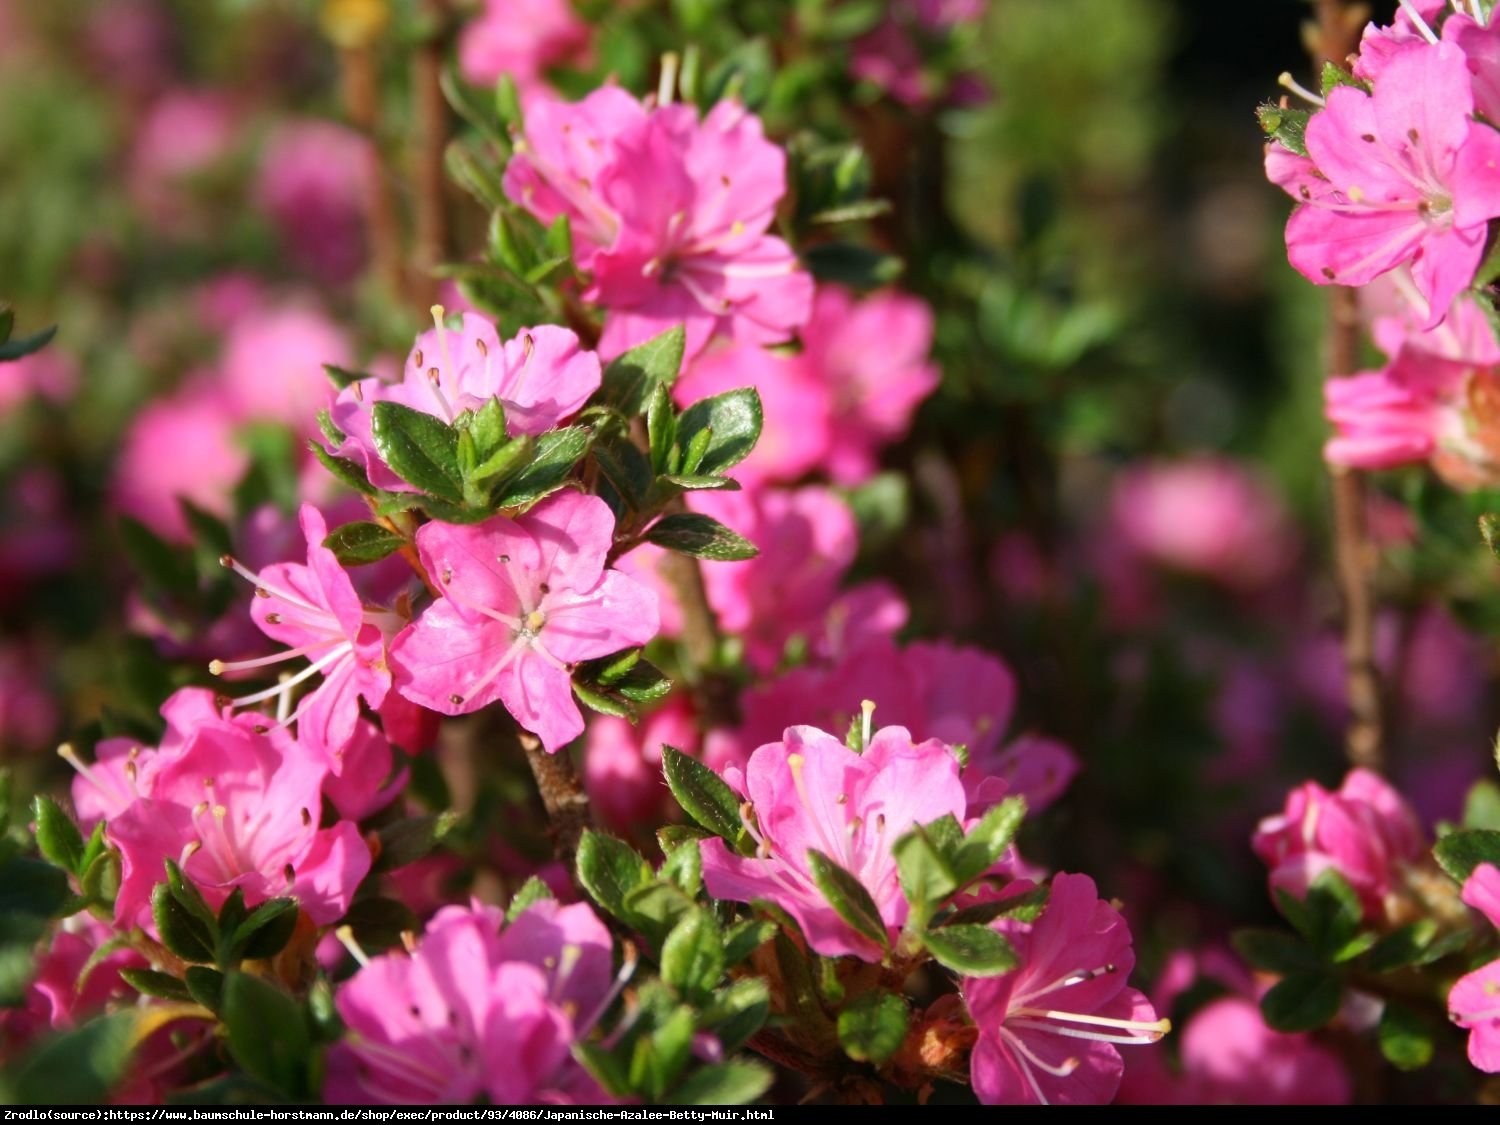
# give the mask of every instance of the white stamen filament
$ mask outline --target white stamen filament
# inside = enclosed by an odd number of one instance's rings
[[[103,778],[79,758],[71,744],[63,743],[57,749],[57,754],[97,790],[108,799],[128,804],[133,798],[134,794],[124,792]]]
[[[332,651],[311,664],[296,675],[282,680],[276,686],[232,701],[236,709],[251,705],[283,694],[320,671],[332,663],[353,651],[352,645],[345,640]]]
[[[344,925],[337,928],[334,935],[361,967],[368,967],[371,959],[356,939],[351,926]]]
[[[1427,41],[1432,44],[1437,44],[1439,41],[1438,37],[1427,23],[1411,0],[1399,0],[1400,7]]]
[[[1314,105],[1321,107],[1326,105],[1325,99],[1298,83],[1289,72],[1284,71],[1279,75],[1277,80],[1279,85]]]
[[[580,1040],[587,1036],[627,985],[634,973],[638,963],[638,956],[634,945],[628,941],[624,943],[621,967],[607,992],[593,1012],[578,1027],[574,1037]]]
[[[477,681],[469,686],[465,696],[471,699],[505,669],[509,666],[522,649],[527,646],[528,638],[522,635],[517,635],[500,659]]]
[[[209,663],[209,670],[212,675],[219,676],[227,672],[232,673],[255,669],[272,665],[300,657],[341,641],[343,637],[332,637],[325,640],[312,643],[259,658],[229,662],[214,660]]]
[[[658,106],[670,106],[674,101],[679,65],[679,56],[674,52],[667,52],[662,56],[657,95]]]
[[[862,720],[862,746],[868,748],[872,738],[873,729],[873,714],[877,706],[873,701],[866,699],[861,702]]]
[[[327,611],[311,604],[294,594],[265,582],[257,575],[246,568],[232,556],[226,555],[221,557],[221,563],[249,582],[259,590],[264,590],[272,596],[313,613],[324,617],[328,616]]]
[[[286,690],[277,698],[276,713],[277,725],[285,726],[290,720],[292,715],[291,700],[291,694]],[[290,677],[284,672],[278,680],[283,683]]]
[[[1106,1017],[1077,1012],[1020,1007],[1011,1009],[1010,1015],[1021,1019],[1008,1021],[1016,1023],[1035,1023],[1059,1034],[1071,1034],[1063,1029],[1054,1027],[1050,1022],[1044,1025],[1039,1021],[1059,1021],[1067,1023],[1110,1028],[1139,1033],[1144,1038],[1112,1039],[1108,1041],[1137,1042],[1155,1042],[1171,1030],[1170,1020],[1164,1018],[1153,1021],[1134,1020]],[[1087,1033],[1080,1031],[1070,1032],[1080,1037],[1090,1037]]]

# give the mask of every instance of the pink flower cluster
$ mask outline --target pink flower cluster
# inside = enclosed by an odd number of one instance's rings
[[[574,105],[539,93],[527,105],[525,128],[503,178],[507,195],[546,224],[563,215],[570,221],[578,266],[591,277],[583,298],[608,310],[600,351],[609,358],[678,324],[686,325],[689,355],[696,355],[716,335],[757,345],[787,341],[809,317],[813,284],[785,242],[768,232],[786,186],[785,153],[765,139],[760,121],[733,100],[719,103],[701,121],[690,105],[646,105],[617,87],[604,87]]]
[[[1449,1016],[1457,1025],[1469,1031],[1468,1056],[1473,1066],[1487,1073],[1500,1072],[1500,998],[1500,959],[1496,959],[1466,974],[1453,985],[1448,997]],[[1477,865],[1463,885],[1462,901],[1478,911],[1495,927],[1500,927],[1500,870],[1488,862]]]
[[[901,885],[893,844],[914,828],[949,815],[963,824],[974,810],[953,747],[935,739],[917,743],[903,726],[877,730],[860,752],[816,727],[794,726],[753,753],[743,772],[730,767],[724,780],[746,800],[747,825],[757,845],[754,857],[740,856],[715,837],[701,843],[704,885],[712,897],[744,902],[766,899],[786,911],[796,922],[811,949],[824,956],[881,961],[884,949],[845,920],[823,895],[814,876],[815,851],[850,872],[869,893],[892,944],[898,939],[910,910]],[[1021,963],[1000,976],[962,980],[961,992],[978,1034],[970,1063],[974,1091],[986,1104],[1103,1104],[1114,1096],[1123,1068],[1116,1044],[1156,1042],[1167,1029],[1144,996],[1125,985],[1134,962],[1128,927],[1115,909],[1101,900],[1087,876],[1057,874],[1051,881],[1049,901],[1036,922],[1000,920],[993,925],[1011,941]],[[1034,883],[1009,882],[996,898],[1034,890]],[[1007,862],[1001,861],[991,875],[1008,880]]]
[[[1267,153],[1267,176],[1298,200],[1285,231],[1290,263],[1315,283],[1367,286],[1383,277],[1394,289],[1405,318],[1402,332],[1377,326],[1377,338],[1391,359],[1383,369],[1329,381],[1326,411],[1337,432],[1325,451],[1329,462],[1363,468],[1384,468],[1429,461],[1446,479],[1463,488],[1496,480],[1494,379],[1498,343],[1465,291],[1475,282],[1493,221],[1500,211],[1500,37],[1481,6],[1404,3],[1390,27],[1368,26],[1353,65],[1353,83],[1333,86],[1306,124],[1304,157],[1272,144]]]
[[[531,904],[509,925],[501,911],[476,902],[468,907],[447,907],[437,913],[410,954],[392,952],[370,961],[338,991],[336,1003],[346,1028],[343,1039],[330,1050],[324,1096],[331,1104],[470,1104],[482,1096],[491,1104],[600,1102],[607,1098],[571,1057],[571,1043],[587,1031],[611,998],[612,944],[608,932],[587,905],[560,906],[550,899]]]

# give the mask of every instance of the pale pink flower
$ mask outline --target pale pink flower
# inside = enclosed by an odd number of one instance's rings
[[[69,356],[53,345],[14,361],[0,362],[0,421],[4,419],[28,400],[40,399],[61,405],[70,399],[77,391],[77,365]]]
[[[1500,160],[1500,131],[1472,119],[1473,96],[1464,54],[1452,44],[1400,46],[1382,66],[1373,95],[1347,84],[1330,90],[1326,105],[1307,122],[1306,145],[1314,172],[1284,185],[1300,202],[1287,224],[1286,238],[1290,263],[1315,283],[1360,286],[1402,263],[1411,263],[1413,282],[1428,306],[1427,327],[1440,323],[1458,293],[1471,283],[1484,249],[1488,219],[1500,214],[1500,178],[1493,173]]]
[[[1404,868],[1419,861],[1425,853],[1424,835],[1418,818],[1402,796],[1376,774],[1361,768],[1350,771],[1337,793],[1310,781],[1289,792],[1283,813],[1262,819],[1251,842],[1255,852],[1268,867],[1270,886],[1301,898],[1321,873],[1331,869],[1342,876],[1360,897],[1367,919],[1382,918],[1387,897],[1398,888]]]
[[[346,1027],[344,1038],[329,1052],[325,1099],[345,1103],[468,1104],[483,1096],[493,1105],[608,1100],[571,1059],[571,1043],[588,1031],[593,1018],[610,994],[612,948],[608,932],[586,905],[562,907],[545,900],[530,907],[507,927],[499,909],[480,905],[444,908],[435,916],[410,956],[396,951],[371,960],[337,992],[336,1003]]]
[[[1110,500],[1112,531],[1109,555],[1119,557],[1119,548],[1161,566],[1210,578],[1236,588],[1261,586],[1282,574],[1296,549],[1292,531],[1281,501],[1258,476],[1231,460],[1208,456],[1198,456],[1178,461],[1142,464],[1127,469],[1117,479]]]
[[[107,821],[106,836],[121,852],[122,876],[115,917],[119,925],[149,925],[151,889],[165,877],[164,861],[175,859],[212,904],[219,904],[237,887],[251,907],[272,897],[291,896],[319,926],[341,918],[372,863],[357,825],[345,819],[320,829],[325,767],[285,736],[264,735],[237,723],[218,721],[198,726],[178,752],[156,761],[148,792]]]
[[[994,926],[1009,938],[1020,959],[1019,968],[995,977],[962,980],[962,994],[980,1034],[971,1058],[971,1083],[983,1104],[1108,1104],[1118,1088],[1124,1065],[1116,1045],[1155,1043],[1169,1028],[1142,993],[1126,985],[1135,960],[1128,927],[1119,912],[1098,897],[1094,882],[1088,876],[1059,873],[1052,881],[1048,903],[1035,923],[1000,921]],[[1029,884],[1019,883],[1012,890],[1029,889]]]
[[[719,102],[701,122],[692,106],[678,104],[648,108],[618,88],[606,87],[571,105],[540,94],[527,107],[526,130],[504,175],[507,196],[546,223],[563,214],[569,216],[579,266],[593,278],[583,297],[608,310],[600,351],[609,358],[680,323],[686,325],[689,357],[698,354],[714,334],[749,343],[769,344],[788,340],[808,317],[813,284],[783,240],[767,233],[786,187],[785,154],[764,138],[761,122],[736,102]]]
[[[202,218],[193,209],[193,190],[197,182],[226,161],[236,144],[239,115],[225,94],[212,90],[179,89],[165,93],[151,105],[139,127],[129,159],[127,181],[131,196],[145,218],[160,230],[178,234]]]
[[[808,853],[815,849],[854,875],[869,893],[891,938],[904,926],[909,908],[901,888],[892,845],[913,827],[950,815],[962,820],[966,803],[957,760],[949,747],[933,739],[915,745],[905,728],[886,726],[875,733],[861,755],[850,749],[838,738],[812,727],[788,727],[781,741],[760,747],[751,755],[743,777],[743,793],[753,807],[757,855],[749,858],[734,854],[717,838],[701,842],[704,883],[711,897],[745,902],[765,897],[795,917],[812,949],[825,956],[854,956],[866,961],[880,961],[882,947],[847,924],[824,898],[812,875]]]
[[[604,501],[566,489],[548,498],[515,520],[498,516],[480,525],[456,526],[432,521],[419,530],[416,543],[424,566],[444,594],[393,642],[390,655],[397,689],[408,698],[442,714],[467,714],[499,699],[523,727],[537,735],[550,753],[583,733],[584,721],[571,693],[570,665],[644,644],[657,634],[658,618],[654,592],[604,564],[614,533],[614,518]]]
[[[376,486],[397,491],[413,490],[380,460],[371,435],[371,407],[378,401],[394,402],[452,423],[464,411],[479,411],[491,398],[498,398],[505,410],[507,432],[513,435],[541,435],[578,411],[599,386],[602,378],[598,355],[582,348],[574,332],[550,324],[524,330],[502,344],[493,324],[477,314],[465,312],[458,329],[450,329],[441,321],[418,337],[404,367],[400,383],[365,378],[340,391],[330,415],[347,437],[336,452],[361,460]]]
[[[570,0],[484,0],[479,13],[464,24],[458,39],[459,64],[466,81],[490,88],[504,75],[513,79],[524,101],[534,92],[545,89],[547,68],[580,60],[590,45],[591,27],[578,16]]]
[[[306,563],[275,563],[253,573],[230,557],[224,561],[256,587],[250,617],[265,635],[291,648],[287,651],[260,658],[234,662],[215,661],[210,669],[216,674],[250,671],[305,656],[311,661],[305,669],[274,687],[237,699],[239,707],[274,699],[289,703],[291,691],[319,672],[323,681],[289,713],[297,720],[299,741],[318,755],[335,774],[343,771],[342,753],[354,735],[361,697],[372,709],[381,707],[392,680],[386,664],[386,645],[405,622],[395,611],[363,606],[350,579],[330,549],[322,545],[328,531],[321,513],[310,504],[303,504],[299,518],[306,541]]]
[[[262,154],[254,198],[276,226],[284,250],[293,263],[324,283],[341,284],[356,279],[365,262],[365,206],[377,169],[371,144],[363,135],[333,122],[312,120],[283,124],[271,135]]]

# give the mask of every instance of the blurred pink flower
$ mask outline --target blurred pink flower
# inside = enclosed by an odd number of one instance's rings
[[[239,116],[226,94],[215,90],[179,88],[163,94],[149,107],[138,129],[129,158],[128,191],[145,218],[158,230],[173,234],[184,233],[200,219],[192,204],[194,183],[224,163],[239,140]]]
[[[334,389],[323,369],[325,363],[347,368],[353,365],[353,350],[346,332],[318,309],[286,303],[278,307],[250,311],[236,320],[229,329],[221,364],[223,383],[231,408],[238,420],[280,421],[305,438],[318,434],[317,411],[333,405]]]
[[[311,120],[281,124],[269,138],[263,151],[255,190],[256,201],[276,226],[285,252],[296,266],[323,283],[337,285],[356,279],[365,263],[365,205],[374,175],[378,175],[370,142],[361,134],[332,122]]]
[[[1448,998],[1450,1017],[1459,1026],[1469,1031],[1468,1056],[1473,1066],[1487,1073],[1500,1072],[1500,998],[1500,960],[1490,962],[1467,974],[1454,984]],[[1500,927],[1500,870],[1490,863],[1481,863],[1475,867],[1463,886],[1462,899],[1468,905],[1481,912],[1492,926]]]
[[[30,398],[38,398],[57,404],[66,403],[77,391],[77,365],[68,355],[53,345],[18,360],[0,363],[0,422]]]
[[[492,86],[505,74],[514,81],[524,101],[535,92],[546,88],[546,69],[580,60],[590,46],[591,26],[579,17],[570,0],[484,0],[479,13],[467,21],[459,34],[458,55],[464,79],[479,86]]]
[[[661,773],[662,745],[669,745],[688,754],[696,754],[700,740],[696,717],[683,695],[674,695],[663,705],[645,715],[637,725],[605,714],[593,716],[589,725],[583,763],[583,780],[591,805],[606,826],[625,833],[644,825],[663,824],[670,796]]]
[[[50,748],[49,742],[57,732],[60,718],[58,703],[45,679],[45,662],[38,662],[36,653],[18,644],[7,642],[0,645],[0,683],[5,687],[0,693],[0,747],[16,751],[36,751]]]
[[[851,73],[884,89],[904,105],[918,109],[927,106],[945,92],[937,87],[937,77],[923,68],[923,41],[940,39],[962,25],[976,22],[983,17],[989,0],[891,0],[886,16],[880,24],[852,44]],[[967,102],[982,99],[984,92],[977,79],[971,78],[968,82],[955,82],[956,90],[965,94],[962,100]]]

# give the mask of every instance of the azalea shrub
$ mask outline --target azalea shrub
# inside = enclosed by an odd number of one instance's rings
[[[0,155],[0,359],[0,1092],[6,1101],[200,1105],[1245,1104],[1490,1101],[1500,1060],[1500,786],[1491,773],[1499,628],[1500,34],[1487,1],[1309,5],[1301,31],[1278,10],[1224,16],[1167,0],[322,0],[0,0]],[[1206,99],[1200,66],[1263,90],[1276,69],[1286,96]],[[1243,53],[1250,24],[1286,57]]]

